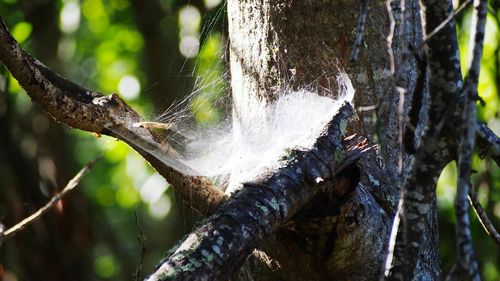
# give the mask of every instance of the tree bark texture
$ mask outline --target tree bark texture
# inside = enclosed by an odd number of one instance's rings
[[[348,137],[343,141],[347,119],[354,113],[352,108],[347,102],[327,126],[310,150],[294,149],[282,160],[278,169],[270,171],[243,185],[242,189],[234,193],[225,204],[220,207],[215,214],[189,235],[179,246],[174,248],[167,259],[147,279],[148,281],[171,280],[225,280],[240,267],[243,262],[262,239],[266,238],[279,229],[293,229],[290,220],[316,196],[331,198],[335,207],[351,193],[358,182],[359,174],[358,168],[352,164],[366,152],[366,143],[354,136]]]
[[[373,142],[377,137],[381,144],[379,153],[372,153],[362,161],[361,182],[350,198],[344,202],[338,213],[320,218],[306,216],[296,221],[295,233],[279,232],[270,239],[273,249],[267,252],[282,266],[266,279],[250,260],[247,265],[240,273],[240,280],[276,280],[278,274],[284,280],[374,280],[381,269],[393,215],[395,214],[401,183],[412,159],[400,145],[400,117],[408,114],[421,71],[416,57],[402,58],[403,48],[418,46],[422,41],[422,31],[418,1],[406,1],[404,7],[399,7],[399,2],[392,2],[391,16],[394,20],[394,34],[390,43],[395,63],[391,63],[385,38],[390,32],[391,21],[384,1],[370,1],[367,23],[359,61],[355,63],[348,62],[357,26],[360,3],[353,1],[255,1],[228,1],[228,7],[232,92],[236,117],[255,114],[261,109],[252,107],[250,101],[254,95],[264,99],[271,100],[283,91],[306,88],[335,98],[338,90],[336,79],[341,71],[346,71],[350,78],[356,91],[354,103],[360,120],[349,124],[350,129],[366,135]],[[431,244],[423,248],[423,252],[437,257],[437,240],[432,239]],[[434,271],[440,266],[435,259],[425,260],[422,270]],[[424,107],[428,106],[426,89],[422,89],[420,98]],[[435,224],[435,206],[430,209],[428,222]],[[425,114],[418,123],[417,140],[425,119]],[[396,85],[407,90],[402,96],[396,90]],[[438,237],[436,227],[431,236]],[[258,272],[259,276],[252,276],[252,272]],[[402,25],[402,19],[406,19],[406,24]],[[323,212],[328,213],[327,206]]]

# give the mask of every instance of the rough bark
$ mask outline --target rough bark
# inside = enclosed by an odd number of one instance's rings
[[[297,149],[293,150],[283,159],[279,169],[270,171],[252,182],[245,183],[241,190],[232,195],[219,210],[196,230],[189,235],[147,279],[151,281],[168,280],[227,280],[239,267],[260,241],[282,228],[293,229],[288,223],[296,213],[301,210],[317,195],[331,198],[332,207],[340,208],[340,202],[352,192],[358,181],[355,175],[360,173],[350,165],[362,155],[367,143],[360,143],[358,138],[348,138],[344,144],[342,141],[347,120],[354,110],[346,103],[325,129],[312,148],[304,151]],[[342,171],[352,169],[347,175],[342,175]]]
[[[389,280],[406,280],[410,278],[436,280],[440,279],[437,227],[435,208],[435,190],[438,178],[445,165],[456,156],[457,141],[456,128],[460,126],[460,108],[463,103],[458,96],[463,84],[460,70],[459,53],[454,20],[451,20],[440,32],[428,40],[426,51],[429,73],[429,87],[430,105],[428,115],[428,126],[420,147],[415,154],[415,158],[404,186],[401,201],[401,208],[399,214],[401,222],[397,232],[393,263],[389,276]],[[425,24],[425,33],[429,34],[453,13],[453,8],[450,1],[422,1]]]
[[[480,156],[483,157],[489,156],[495,161],[498,166],[500,166],[500,138],[490,129],[486,125],[482,123],[478,123],[478,131],[476,137],[477,146],[479,151]]]

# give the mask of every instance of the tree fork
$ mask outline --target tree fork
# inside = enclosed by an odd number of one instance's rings
[[[246,258],[260,241],[285,226],[289,220],[320,192],[328,196],[334,197],[340,202],[340,198],[352,192],[357,185],[357,180],[350,178],[346,180],[355,182],[345,185],[339,184],[333,185],[339,172],[351,165],[366,151],[367,145],[358,138],[347,138],[346,143],[342,143],[348,119],[354,113],[350,104],[344,104],[311,149],[304,151],[297,149],[291,151],[279,169],[261,176],[254,182],[245,183],[219,210],[200,227],[189,235],[155,271],[147,280],[151,281],[170,280],[227,280],[235,270],[239,268]]]
[[[336,79],[345,69],[356,90],[354,100],[355,108],[374,107],[378,110],[358,110],[359,122],[349,124],[350,129],[374,141],[377,134],[383,141],[397,138],[397,117],[391,109],[392,97],[387,93],[392,84],[392,78],[389,70],[383,31],[379,27],[389,26],[385,16],[368,17],[358,61],[355,65],[349,62],[351,50],[358,21],[359,1],[257,1],[228,1],[228,15],[232,88],[235,109],[238,115],[252,114],[254,110],[246,106],[251,94],[271,101],[284,90],[308,88],[321,94],[335,97],[339,91]],[[362,161],[361,182],[357,191],[367,190],[367,196],[354,197],[349,200],[349,208],[342,208],[339,214],[309,220],[298,224],[297,233],[277,236],[274,243],[276,255],[270,255],[281,264],[280,277],[285,280],[304,280],[304,275],[310,280],[328,280],[334,278],[340,280],[372,280],[378,275],[390,229],[391,214],[394,214],[399,194],[398,185],[397,164],[392,161],[396,155],[403,153],[396,144],[387,143],[380,148],[381,153],[368,153]],[[393,49],[397,55],[401,53],[399,41],[422,37],[421,29],[417,26],[406,34],[395,36]],[[412,59],[405,61],[407,83],[403,84],[411,93],[416,83],[410,74],[415,71],[415,61]],[[386,13],[384,3],[377,1],[368,1],[368,9],[370,15],[382,15]],[[350,216],[346,213],[363,214],[352,227],[341,218]],[[325,250],[328,243],[333,249],[327,259],[316,256],[314,252]],[[297,240],[303,237],[314,246],[303,248]],[[377,119],[389,125],[377,132],[375,125]],[[378,102],[386,97],[391,102]],[[419,17],[409,17],[418,22]],[[406,162],[411,159],[404,154]],[[327,210],[328,203],[322,202]],[[370,245],[365,241],[374,241]],[[254,276],[251,271],[247,276]]]

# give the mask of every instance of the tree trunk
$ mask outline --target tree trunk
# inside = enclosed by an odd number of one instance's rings
[[[449,160],[460,159],[460,179],[457,200],[457,272],[468,272],[475,281],[479,279],[472,249],[466,200],[475,126],[472,108],[475,100],[486,14],[486,1],[476,5],[478,18],[473,60],[463,88],[451,1],[402,1],[370,4],[368,23],[360,59],[357,63],[347,62],[357,23],[357,5],[347,1],[243,1],[228,3],[231,73],[234,104],[234,126],[250,127],[248,116],[266,113],[252,102],[255,96],[266,101],[272,100],[290,90],[305,89],[334,97],[342,85],[336,85],[337,77],[346,71],[357,91],[354,100],[358,118],[350,118],[355,110],[345,103],[308,150],[293,148],[277,169],[244,184],[241,190],[227,198],[205,178],[186,176],[172,169],[163,159],[173,154],[153,131],[131,125],[143,119],[116,95],[106,96],[83,88],[55,74],[22,50],[9,33],[4,24],[0,26],[0,58],[33,99],[58,120],[81,129],[115,136],[127,142],[140,153],[187,198],[194,198],[192,206],[206,215],[214,214],[176,246],[148,278],[148,280],[225,280],[235,271],[234,280],[374,280],[383,272],[387,280],[440,280],[435,194],[438,176]],[[486,144],[486,151],[495,152],[498,160],[499,138],[480,125],[476,137]],[[345,137],[347,132],[365,135],[380,147],[354,165],[355,161],[364,155],[366,144],[361,137]],[[419,3],[424,7],[426,42],[425,56],[422,50],[423,36]],[[442,32],[433,37],[436,26],[442,26]],[[387,45],[382,43],[387,33]]]
[[[356,189],[343,204],[339,211],[323,210],[328,215],[304,217],[295,221],[295,230],[282,230],[264,243],[263,249],[279,267],[266,272],[252,256],[237,276],[243,280],[374,280],[381,270],[393,217],[396,211],[400,188],[411,159],[400,146],[400,115],[406,116],[420,71],[415,58],[401,59],[402,47],[417,46],[423,41],[418,1],[406,1],[405,9],[393,9],[395,23],[392,49],[396,62],[398,78],[392,75],[390,57],[384,40],[391,26],[386,7],[382,1],[370,1],[367,25],[359,61],[355,64],[349,61],[358,20],[359,3],[355,1],[255,1],[243,0],[239,1],[228,1],[231,78],[235,117],[258,113],[260,109],[251,107],[249,101],[253,95],[269,100],[287,90],[308,88],[321,94],[336,97],[338,88],[336,80],[340,72],[346,71],[356,89],[355,106],[358,110],[359,122],[351,123],[352,131],[366,135],[373,142],[377,135],[382,144],[379,156],[374,153],[361,162],[361,180]],[[436,227],[430,237],[436,237],[422,250],[429,258],[421,266],[422,271],[439,272]],[[398,115],[400,96],[394,87],[396,79],[401,82],[397,85],[407,90],[401,105],[404,111]],[[435,226],[435,206],[429,214],[429,221]],[[406,18],[408,24],[401,26],[401,10]],[[423,106],[427,106],[426,97]]]

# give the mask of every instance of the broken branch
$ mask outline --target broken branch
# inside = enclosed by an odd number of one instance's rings
[[[480,203],[478,198],[477,193],[471,184],[471,188],[469,191],[469,196],[470,204],[472,205],[475,212],[481,224],[485,230],[488,235],[499,245],[500,245],[500,234],[493,224]]]
[[[476,146],[479,151],[479,155],[482,159],[487,156],[491,157],[496,163],[500,167],[500,138],[488,127],[483,122],[477,122],[478,129],[476,133]]]
[[[45,214],[60,200],[68,193],[74,189],[79,183],[82,178],[89,173],[89,172],[100,157],[99,157],[84,166],[67,184],[62,190],[62,191],[54,195],[44,206],[39,209],[34,213],[15,225],[8,229],[2,232],[0,228],[0,245],[3,239],[4,240],[9,238],[13,236],[17,233],[22,230]]]

